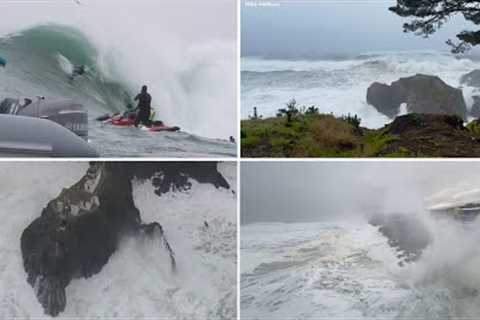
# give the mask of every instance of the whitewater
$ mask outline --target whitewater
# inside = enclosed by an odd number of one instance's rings
[[[7,66],[0,71],[0,98],[34,98],[41,95],[47,98],[69,98],[84,105],[88,110],[90,143],[104,157],[129,156],[202,157],[231,157],[236,155],[236,146],[228,141],[230,136],[236,137],[236,65],[235,42],[219,39],[194,43],[175,38],[175,29],[180,27],[181,21],[171,24],[168,32],[159,24],[158,30],[149,28],[147,33],[137,24],[129,30],[123,22],[120,13],[107,22],[96,17],[100,11],[111,10],[106,7],[91,6],[72,6],[67,10],[73,14],[71,23],[65,14],[34,15],[29,23],[19,19],[17,25],[0,31],[0,56],[8,60]],[[98,122],[94,119],[107,113],[123,112],[144,84],[148,85],[157,120],[161,120],[167,125],[180,127],[182,132],[174,133],[163,132],[159,134],[130,128],[120,128]],[[86,65],[87,74],[69,82],[73,66]],[[19,11],[31,9],[20,4],[15,9]],[[162,15],[166,15],[170,7],[166,6]],[[142,30],[140,37],[135,28]]]
[[[241,318],[246,319],[464,319],[478,318],[480,313],[479,302],[480,278],[478,272],[480,265],[477,230],[480,225],[478,221],[470,224],[461,223],[450,219],[445,220],[432,218],[427,212],[405,214],[396,222],[390,225],[391,230],[402,230],[402,220],[411,221],[416,227],[411,234],[392,231],[392,234],[404,239],[419,236],[413,232],[421,231],[429,240],[428,244],[413,261],[406,261],[401,248],[388,239],[380,230],[380,226],[373,226],[363,219],[308,223],[259,223],[242,226],[241,247]],[[351,216],[365,216],[359,211]]]
[[[253,107],[257,107],[258,113],[266,117],[274,116],[279,108],[283,108],[293,97],[299,105],[308,107],[314,105],[323,113],[332,113],[338,116],[350,114],[357,114],[362,120],[362,126],[370,128],[379,128],[392,121],[366,102],[367,89],[373,82],[390,83],[402,77],[408,77],[419,73],[438,76],[450,86],[462,88],[467,108],[471,108],[473,102],[472,95],[478,94],[478,90],[467,86],[461,86],[460,81],[461,76],[479,67],[479,62],[477,58],[466,56],[455,56],[449,53],[433,51],[400,51],[396,52],[377,52],[354,55],[348,57],[297,59],[273,59],[257,57],[243,57],[241,65],[241,119],[246,119],[253,114]]]
[[[236,196],[232,190],[218,189],[211,185],[191,181],[193,187],[188,191],[171,191],[159,197],[155,194],[151,182],[135,180],[133,184],[134,200],[144,222],[158,221],[162,225],[169,243],[175,251],[178,270],[174,273],[171,269],[169,258],[159,239],[141,240],[134,238],[126,238],[100,272],[87,279],[74,279],[67,288],[68,303],[65,310],[57,319],[137,319],[234,319],[236,315],[237,248],[236,233]],[[51,318],[44,314],[32,288],[27,282],[20,247],[20,236],[25,227],[38,217],[48,201],[57,196],[64,187],[69,187],[85,174],[88,164],[71,162],[45,163],[16,163],[4,162],[0,167],[0,172],[3,181],[0,185],[0,197],[2,202],[0,236],[0,319],[28,319]],[[218,169],[236,192],[236,166],[228,163],[219,163]],[[210,227],[205,228],[205,220]]]

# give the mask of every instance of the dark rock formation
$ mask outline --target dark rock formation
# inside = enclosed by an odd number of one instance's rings
[[[418,74],[414,76],[400,79],[394,82],[390,86],[375,82],[367,89],[367,102],[373,106],[380,112],[391,118],[395,117],[399,113],[400,103],[407,103],[407,112],[412,113],[456,114],[465,120],[467,111],[463,95],[461,90],[451,87],[444,82],[438,77]]]
[[[382,150],[382,154],[388,154],[394,152],[403,151],[407,153],[411,156],[422,157],[480,157],[480,143],[474,134],[463,125],[463,121],[460,117],[453,115],[421,114],[408,114],[397,118],[392,122],[380,130],[383,134],[389,134],[394,138],[387,147]]]
[[[476,118],[480,118],[480,96],[476,95],[471,97],[474,99],[473,100],[473,103],[471,108],[470,113],[471,116]]]
[[[131,181],[133,177],[140,179],[148,179],[154,176],[152,182],[157,188],[156,193],[160,195],[171,190],[187,190],[190,186],[189,177],[202,182],[212,183],[216,186],[228,188],[228,184],[218,172],[215,163],[183,163],[178,162],[166,163],[148,163],[144,162],[130,163],[106,162],[108,163],[92,163],[84,177],[70,188],[64,189],[57,198],[49,202],[39,218],[33,221],[24,231],[21,237],[21,247],[25,269],[28,275],[28,281],[35,290],[38,299],[48,315],[56,316],[65,309],[67,299],[65,293],[65,288],[73,278],[83,277],[87,278],[99,272],[117,248],[121,237],[128,235],[139,236],[155,236],[160,237],[165,248],[170,254],[172,269],[175,270],[175,260],[173,251],[164,235],[161,225],[157,223],[145,225],[141,223],[140,214],[133,201]]]
[[[369,222],[371,225],[379,227],[379,232],[388,239],[388,242],[391,247],[395,248],[398,253],[397,257],[402,260],[398,263],[401,265],[405,262],[409,262],[416,261],[420,257],[422,252],[428,245],[431,241],[431,237],[428,231],[421,221],[413,215],[397,214],[388,214],[384,215],[375,215],[370,218]]]
[[[404,134],[421,128],[430,126],[430,122],[434,121],[438,121],[442,125],[451,130],[465,130],[463,124],[463,120],[457,116],[453,115],[441,115],[419,114],[411,114],[398,117],[391,123],[387,126],[389,134],[397,135]]]
[[[373,106],[380,112],[390,118],[394,118],[398,114],[400,110],[400,105],[405,102],[405,94],[402,90],[400,92],[393,90],[391,86],[381,83],[375,82],[368,88],[367,93],[367,103]]]
[[[208,183],[213,185],[217,188],[230,188],[229,184],[221,174],[217,170],[217,163],[213,162],[135,162],[130,164],[126,169],[130,177],[140,179],[148,179],[152,178],[152,183],[156,188],[155,194],[160,195],[169,191],[183,191],[191,188],[190,178],[201,183]]]
[[[480,70],[476,69],[460,77],[460,83],[468,86],[480,88]]]

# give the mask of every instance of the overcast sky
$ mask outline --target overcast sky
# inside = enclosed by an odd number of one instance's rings
[[[242,56],[286,57],[346,54],[355,54],[374,51],[420,50],[445,50],[449,48],[444,42],[449,38],[454,38],[457,33],[470,26],[460,17],[452,19],[438,32],[429,39],[403,33],[402,24],[408,21],[387,10],[395,4],[396,0],[318,0],[302,1],[272,0],[268,1],[242,0]],[[272,6],[254,6],[254,4],[268,3],[277,4]]]
[[[379,161],[357,162],[349,161],[345,162],[244,162],[241,166],[241,223],[266,222],[288,222],[321,221],[355,216],[374,210],[411,213],[425,209],[425,198],[436,192],[449,188],[465,188],[480,187],[480,162],[393,162]]]
[[[82,5],[77,5],[74,0],[2,0],[0,4],[0,10],[3,14],[0,20],[0,34],[18,31],[33,24],[48,22],[58,22],[80,27],[84,30],[89,29],[100,33],[121,34],[126,37],[145,37],[145,41],[161,41],[155,37],[156,32],[162,34],[168,32],[189,41],[199,42],[207,40],[224,39],[235,41],[236,37],[236,17],[237,7],[236,0],[79,0]]]

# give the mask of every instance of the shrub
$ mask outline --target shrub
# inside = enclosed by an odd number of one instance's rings
[[[299,114],[299,110],[296,106],[296,102],[297,103],[295,99],[292,99],[286,104],[286,108],[284,108],[278,109],[277,116],[280,117],[286,116],[287,118],[287,124],[290,124],[293,118],[298,114]]]
[[[316,121],[310,124],[310,130],[316,142],[321,145],[328,147],[336,147],[343,150],[348,149],[353,149],[358,144],[359,140],[355,135],[350,125],[349,125],[344,122],[339,120],[332,116],[327,116],[320,120],[321,121]]]
[[[262,115],[258,115],[257,111],[257,107],[253,107],[253,115],[249,115],[249,119],[252,120],[257,120],[262,118],[263,117]]]
[[[346,116],[344,115],[340,118],[345,121],[352,126],[357,130],[361,129],[360,128],[361,118],[359,118],[356,114],[352,117],[349,112],[349,114]]]
[[[306,109],[305,114],[308,115],[318,115],[319,113],[319,109],[312,105],[311,107],[310,105],[310,107]]]
[[[261,138],[257,136],[251,136],[241,139],[241,147],[243,148],[254,147],[261,143]]]

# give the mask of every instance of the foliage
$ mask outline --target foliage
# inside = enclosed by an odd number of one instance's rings
[[[299,109],[296,107],[296,103],[297,103],[295,99],[291,99],[286,105],[286,108],[284,108],[278,109],[278,111],[277,116],[281,116],[279,117],[286,116],[287,118],[287,124],[290,124],[292,120],[296,115],[300,113]]]
[[[253,147],[259,144],[261,140],[260,137],[256,136],[250,136],[241,139],[241,147],[244,148]]]
[[[381,133],[371,133],[366,135],[364,139],[365,144],[364,151],[367,156],[378,156],[382,153],[383,149],[387,147],[391,143],[397,139],[391,135],[380,132]]]
[[[480,121],[478,120],[473,120],[466,126],[469,131],[473,133],[476,137],[480,137]]]
[[[249,119],[252,120],[258,120],[262,118],[264,116],[260,115],[259,117],[257,110],[257,107],[254,107],[253,110],[253,115],[249,115]]]
[[[412,32],[418,35],[426,37],[430,36],[440,28],[453,16],[458,14],[463,15],[464,19],[476,25],[480,23],[480,0],[397,0],[396,6],[390,7],[389,10],[402,17],[411,18],[411,21],[403,25],[404,32]],[[461,41],[456,43],[450,39],[446,43],[452,47],[452,53],[462,53],[474,46],[480,44],[480,31],[464,30],[455,36]]]
[[[309,107],[308,107],[304,113],[307,115],[314,115],[319,114],[319,109],[313,105]]]
[[[357,130],[361,129],[360,128],[361,118],[359,118],[356,114],[352,117],[349,112],[349,114],[346,116],[342,116],[341,119],[345,121],[352,126]]]

